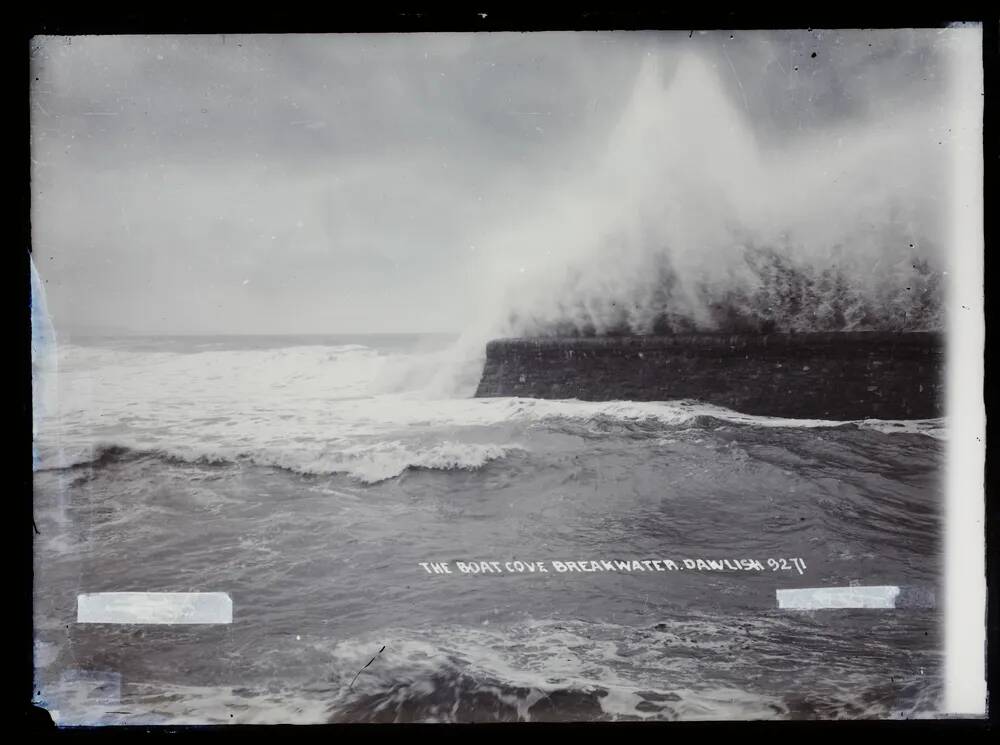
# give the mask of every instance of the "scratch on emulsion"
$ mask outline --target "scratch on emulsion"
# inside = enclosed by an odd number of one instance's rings
[[[385,644],[381,648],[371,660],[356,673],[349,686],[349,690],[352,690],[354,684],[358,677],[366,668],[372,664],[375,660],[385,649]]]
[[[722,50],[729,66],[736,80],[738,86],[740,90],[744,105],[746,111],[749,113],[749,104],[741,81],[724,45],[723,45]]]

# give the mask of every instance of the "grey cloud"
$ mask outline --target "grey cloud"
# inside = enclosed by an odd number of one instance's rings
[[[57,325],[68,319],[155,331],[319,331],[459,328],[472,292],[466,285],[479,259],[472,248],[485,236],[530,214],[544,194],[557,190],[590,167],[622,112],[645,53],[662,53],[672,61],[693,50],[710,60],[731,100],[745,111],[762,145],[781,146],[791,138],[905,107],[939,105],[947,89],[935,30],[865,32],[749,32],[689,34],[684,32],[434,35],[123,37],[36,38],[32,60],[33,241]]]

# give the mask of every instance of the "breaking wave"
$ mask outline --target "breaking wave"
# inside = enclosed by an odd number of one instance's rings
[[[694,401],[653,402],[556,400],[524,398],[466,398],[442,395],[435,387],[450,350],[411,354],[381,352],[363,345],[294,347],[282,350],[205,351],[193,353],[136,352],[68,346],[60,347],[59,408],[43,417],[36,441],[35,470],[61,469],[123,455],[118,449],[201,463],[247,462],[310,474],[345,474],[366,484],[395,478],[409,469],[471,470],[531,448],[532,437],[540,433],[574,436],[589,432],[629,430],[652,436],[679,430],[730,427],[813,429],[867,429],[888,435],[907,434],[943,439],[946,435],[944,420],[885,421],[875,420],[849,421],[789,419],[749,415]]]
[[[630,99],[588,180],[568,184],[530,220],[497,238],[497,264],[490,273],[499,289],[483,336],[655,334],[698,331],[769,332],[892,330],[899,331],[938,330],[942,324],[947,216],[941,212],[948,190],[949,122],[935,111],[898,111],[892,118],[859,122],[793,138],[778,149],[761,147],[746,117],[725,92],[716,72],[699,55],[689,52],[676,61],[652,53],[646,57]]]
[[[475,470],[522,448],[517,445],[484,445],[444,442],[422,447],[395,441],[389,441],[363,446],[350,447],[338,452],[322,454],[298,450],[245,450],[220,448],[198,449],[180,446],[166,449],[157,449],[108,443],[62,452],[52,458],[47,467],[38,470],[58,470],[88,465],[93,466],[145,457],[156,457],[164,460],[206,465],[249,463],[254,465],[274,467],[307,475],[326,475],[345,474],[364,484],[374,484],[397,477],[409,469],[442,470]]]

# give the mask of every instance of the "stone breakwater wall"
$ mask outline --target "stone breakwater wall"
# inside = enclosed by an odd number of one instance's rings
[[[722,406],[749,414],[782,417],[850,420],[867,418],[890,419],[923,419],[943,416],[945,348],[941,333],[842,332],[762,335],[702,334],[568,338],[547,337],[500,339],[489,342],[477,397],[513,396],[556,399],[661,401],[689,399]]]

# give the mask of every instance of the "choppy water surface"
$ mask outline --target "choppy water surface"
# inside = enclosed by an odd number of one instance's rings
[[[924,609],[793,612],[776,609],[775,588],[889,583],[935,589],[938,575],[943,422],[802,422],[749,417],[692,402],[656,403],[472,399],[446,375],[449,340],[412,337],[286,340],[251,338],[93,340],[60,347],[51,394],[36,439],[36,695],[61,723],[146,723],[777,718],[922,716],[934,712],[942,687],[938,612]],[[224,591],[234,599],[234,624],[227,626],[75,625],[76,593],[103,591]],[[807,570],[558,573],[551,561],[802,558]],[[427,574],[420,562],[548,562],[549,573]]]

